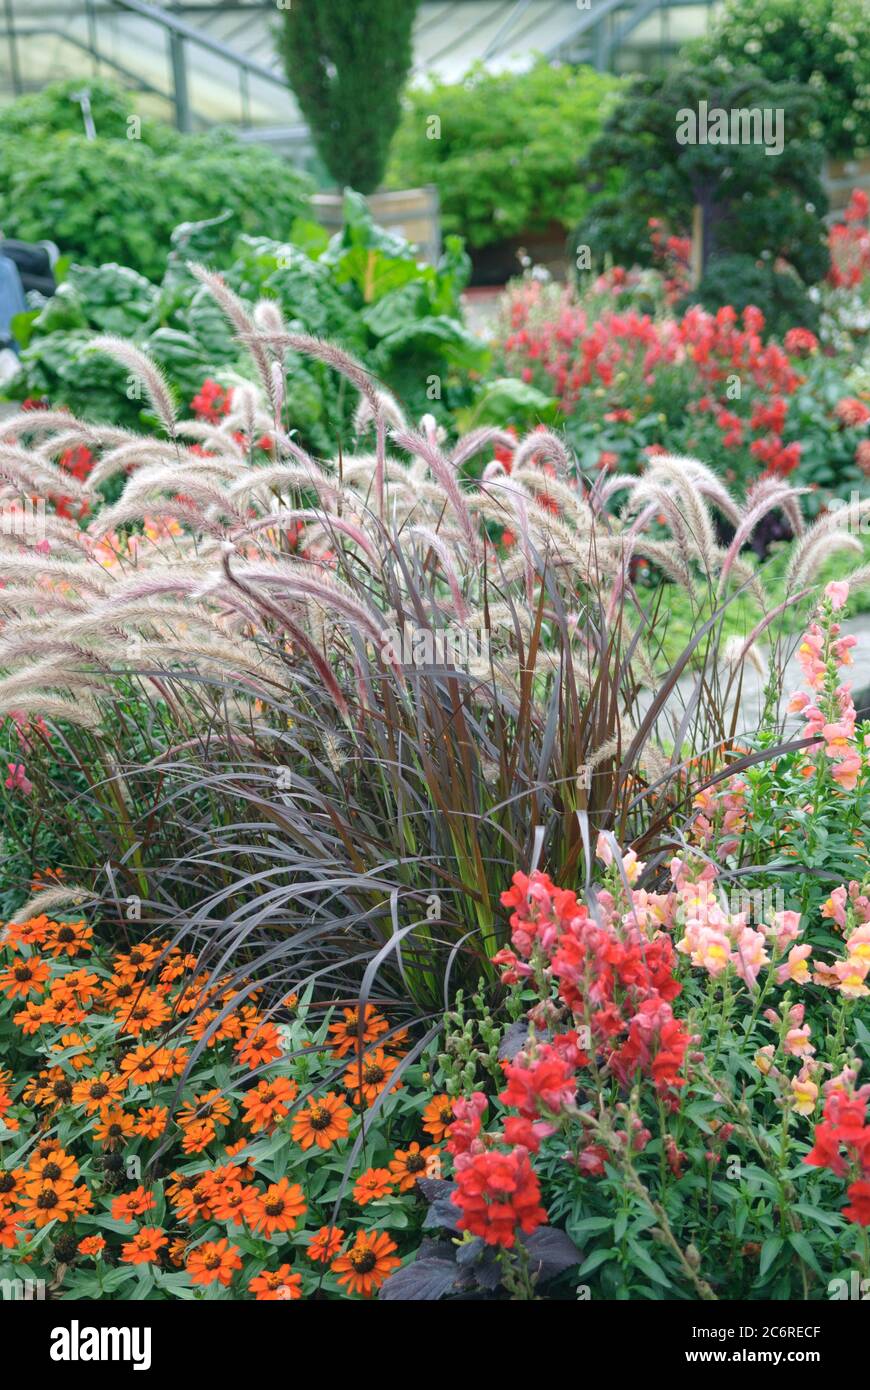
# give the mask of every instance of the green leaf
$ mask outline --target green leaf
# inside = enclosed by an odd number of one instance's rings
[[[773,1262],[782,1249],[784,1244],[782,1236],[773,1234],[764,1241],[760,1257],[759,1268],[759,1277],[763,1278]]]

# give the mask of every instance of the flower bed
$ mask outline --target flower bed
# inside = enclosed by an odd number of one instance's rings
[[[138,348],[108,335],[93,345],[142,381],[158,428],[148,437],[53,410],[26,410],[6,422],[0,456],[10,484],[50,500],[40,529],[12,527],[1,543],[0,711],[6,750],[0,1034],[4,1047],[0,1176],[4,1278],[41,1278],[53,1298],[385,1298],[825,1298],[834,1281],[868,1269],[863,1059],[868,1033],[867,725],[859,727],[846,675],[853,644],[840,625],[867,565],[820,587],[821,568],[853,553],[867,500],[804,523],[800,496],[781,475],[759,478],[738,498],[697,458],[655,454],[642,474],[585,481],[557,433],[481,427],[452,443],[429,415],[415,429],[345,350],[287,328],[275,303],[253,315],[218,275],[193,272],[250,350],[259,384],[202,386],[194,420],[181,420],[162,374]],[[358,452],[318,461],[291,432],[282,385],[289,353],[329,366],[357,393]],[[674,657],[665,650],[667,614],[645,608],[638,561],[665,572],[694,605],[691,637]],[[772,511],[785,515],[796,538],[776,602],[744,551]],[[803,622],[798,735],[787,734],[779,708],[789,619]],[[728,711],[749,663],[763,671],[768,696],[758,729],[743,729]],[[760,612],[733,641],[726,614],[749,592]],[[778,347],[768,369],[797,370]],[[722,324],[745,344],[757,329]]]
[[[839,354],[797,324],[778,342],[766,334],[763,314],[750,306],[739,315],[728,305],[713,313],[693,305],[677,316],[665,307],[686,296],[687,245],[654,227],[651,232],[666,269],[663,280],[653,272],[628,271],[618,267],[598,278],[582,299],[529,275],[508,291],[499,338],[505,370],[557,398],[566,431],[585,468],[611,471],[641,468],[645,458],[662,451],[697,453],[712,464],[725,482],[743,487],[758,476],[788,476],[818,492],[816,509],[832,491],[846,498],[852,488],[863,489],[870,465],[870,386],[860,369],[853,339],[836,327],[836,312],[855,326],[862,322],[852,300],[865,304],[870,283],[870,235],[867,230],[867,197],[856,192],[844,217],[830,232],[832,267],[827,294],[829,331],[841,346]]]
[[[501,901],[510,912],[510,941],[493,956],[504,988],[449,1012],[440,1054],[430,1031],[397,1029],[373,1006],[322,1009],[292,993],[263,1010],[257,991],[221,974],[217,964],[157,938],[110,949],[97,928],[40,914],[6,927],[0,946],[0,1030],[6,1062],[0,1085],[0,1277],[42,1279],[55,1298],[342,1298],[433,1299],[443,1297],[822,1298],[852,1270],[870,1278],[869,1086],[859,1081],[870,1016],[870,879],[840,885],[807,913],[765,897],[774,879],[759,869],[741,903],[730,902],[715,866],[737,860],[760,790],[735,777],[698,798],[683,850],[657,873],[604,833],[597,843],[598,883],[585,902],[541,872],[517,873]],[[817,822],[824,804],[860,825],[870,757],[836,668],[849,657],[835,618],[848,587],[834,584],[801,650],[821,742],[790,755],[794,777],[810,768]]]

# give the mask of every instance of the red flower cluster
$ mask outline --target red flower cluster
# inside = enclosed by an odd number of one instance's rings
[[[511,983],[540,971],[556,983],[559,998],[586,1030],[596,1051],[615,1076],[628,1086],[638,1072],[651,1077],[658,1093],[673,1103],[674,1091],[685,1083],[679,1075],[690,1037],[672,1015],[670,1003],[682,990],[673,973],[674,955],[670,937],[660,932],[648,937],[629,914],[619,920],[609,893],[599,894],[600,920],[595,922],[573,892],[557,889],[547,875],[537,872],[531,876],[515,874],[512,888],[502,895],[503,904],[516,909],[511,917],[512,947],[501,950],[494,959],[503,969],[503,981]],[[565,1059],[564,1038],[538,1050],[532,1067],[508,1068],[509,1087],[501,1098],[530,1116],[529,1096],[534,1092],[544,1101],[544,1109],[558,1110],[561,1106],[549,1103],[568,1086],[559,1062]],[[588,1058],[574,1046],[573,1067],[588,1065]]]
[[[668,304],[673,304],[687,293],[691,285],[691,255],[692,243],[690,237],[680,237],[667,234],[660,219],[651,217],[648,221],[650,240],[653,252],[653,257],[665,277],[665,297]]]
[[[483,1239],[486,1243],[510,1249],[514,1245],[518,1229],[528,1235],[547,1220],[547,1212],[541,1207],[539,1183],[525,1148],[518,1146],[509,1152],[488,1151],[460,1156],[456,1162],[457,1187],[451,1200],[463,1211],[458,1226]]]
[[[232,391],[211,379],[206,379],[197,394],[191,402],[191,407],[197,417],[214,424],[219,423],[221,418],[230,412],[232,401]]]
[[[815,1127],[813,1148],[804,1161],[809,1165],[827,1168],[838,1176],[852,1178],[846,1194],[851,1204],[842,1211],[849,1221],[865,1226],[870,1225],[870,1125],[866,1124],[866,1108],[870,1085],[865,1085],[852,1095],[839,1086],[830,1091],[825,1104],[823,1121]]]
[[[829,246],[831,265],[828,277],[830,283],[839,288],[853,288],[859,284],[864,276],[870,273],[870,229],[867,224],[870,211],[870,199],[864,191],[856,189],[852,192],[850,202],[844,213],[843,221],[834,225],[829,233]]]

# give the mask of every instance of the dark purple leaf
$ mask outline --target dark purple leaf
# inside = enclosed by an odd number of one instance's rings
[[[523,1241],[531,1258],[533,1271],[537,1273],[540,1280],[544,1282],[572,1267],[582,1263],[583,1257],[582,1253],[567,1234],[562,1230],[549,1226],[541,1226]]]
[[[446,1260],[430,1258],[419,1259],[397,1271],[387,1279],[380,1289],[379,1298],[385,1301],[436,1301],[446,1295],[457,1283],[457,1272],[455,1264]]]

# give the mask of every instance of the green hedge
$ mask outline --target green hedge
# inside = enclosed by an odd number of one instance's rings
[[[244,145],[228,131],[186,136],[155,120],[130,121],[135,114],[127,97],[106,83],[66,83],[47,88],[36,97],[24,97],[0,113],[0,225],[5,235],[29,240],[52,239],[66,255],[93,265],[117,261],[152,279],[162,275],[172,231],[181,222],[202,220],[230,211],[225,230],[225,249],[229,249],[239,232],[283,238],[295,218],[305,212],[308,182],[282,159],[262,147]],[[90,142],[82,132],[81,110],[69,95],[84,84],[90,88],[97,138]]]
[[[542,59],[528,72],[493,75],[479,65],[458,85],[436,81],[406,94],[406,109],[394,142],[387,180],[392,188],[435,184],[439,190],[444,231],[462,234],[474,249],[515,235],[545,231],[555,221],[569,229],[586,210],[587,198],[577,171],[578,160],[598,134],[622,84],[616,79],[587,67],[552,66]]]

